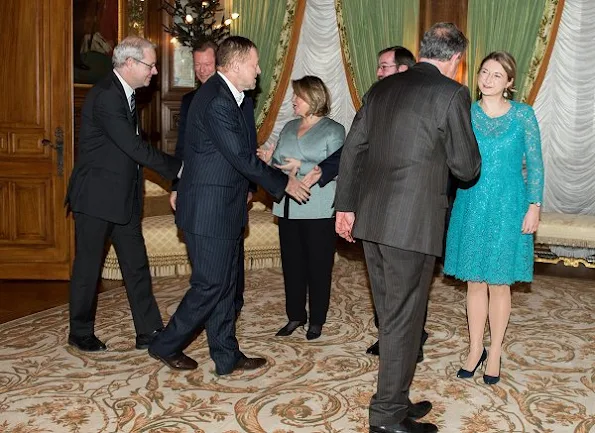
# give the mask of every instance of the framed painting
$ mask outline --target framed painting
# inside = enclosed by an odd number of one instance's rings
[[[195,88],[195,77],[193,63],[192,48],[187,46],[183,46],[177,42],[176,44],[172,44],[173,52],[173,68],[172,87],[185,88]]]
[[[114,47],[125,37],[132,34],[144,36],[145,18],[146,10],[144,1],[140,0],[73,0],[73,49],[74,83],[92,85],[108,73],[112,68],[111,59]]]

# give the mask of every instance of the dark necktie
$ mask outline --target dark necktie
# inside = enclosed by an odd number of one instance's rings
[[[135,128],[135,132],[138,134],[137,116],[135,98],[135,94],[134,91],[131,95],[130,100],[130,107],[131,113],[133,120],[133,124]]]

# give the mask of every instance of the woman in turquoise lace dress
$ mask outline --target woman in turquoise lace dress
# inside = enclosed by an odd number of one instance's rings
[[[483,379],[486,384],[493,384],[499,381],[502,344],[510,314],[511,304],[510,285],[515,282],[531,282],[533,274],[533,234],[538,226],[543,190],[543,169],[539,128],[532,107],[511,100],[516,70],[515,60],[510,54],[503,52],[492,52],[482,62],[479,70],[478,85],[482,97],[472,105],[472,122],[482,158],[482,169],[478,181],[471,187],[458,189],[447,234],[444,273],[467,282],[467,312],[470,344],[468,358],[456,376],[463,378],[472,377],[478,367],[488,358]],[[488,316],[490,328],[490,348],[487,352],[483,344],[484,330]],[[523,173],[523,161],[526,165],[526,174]]]

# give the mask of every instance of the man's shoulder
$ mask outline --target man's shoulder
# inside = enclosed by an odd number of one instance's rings
[[[187,102],[189,103],[197,92],[198,89],[193,89],[193,90],[183,95],[182,99],[182,103]]]
[[[197,95],[203,103],[217,99],[221,98],[226,99],[232,99],[231,94],[224,81],[216,74],[210,78],[197,89]],[[230,96],[228,97],[227,92]]]
[[[108,92],[112,92],[117,93],[119,89],[118,88],[118,84],[121,88],[121,84],[118,80],[113,71],[111,71],[95,84],[92,89],[95,93]]]
[[[443,75],[436,66],[426,62],[418,62],[408,70],[412,73],[408,75],[414,79],[423,76],[430,85],[443,86],[451,89],[455,91],[464,86],[455,80]]]
[[[94,102],[99,102],[112,103],[119,100],[119,94],[120,92],[114,80],[118,80],[112,72],[111,72],[103,78],[92,87],[88,93],[86,97],[86,101]]]

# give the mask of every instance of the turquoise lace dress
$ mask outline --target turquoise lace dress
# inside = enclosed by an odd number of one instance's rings
[[[543,167],[539,127],[532,108],[528,105],[511,101],[511,107],[506,114],[495,118],[488,117],[476,101],[471,108],[473,129],[477,139],[482,159],[481,175],[478,181],[468,189],[458,189],[447,234],[444,273],[465,281],[483,282],[509,285],[515,282],[531,282],[533,274],[533,235],[521,233],[522,223],[530,203],[542,202],[543,189]],[[523,160],[526,164],[526,177],[523,173]]]

